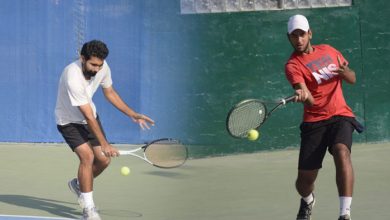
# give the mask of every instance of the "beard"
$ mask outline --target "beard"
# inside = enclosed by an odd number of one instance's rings
[[[88,79],[89,79],[96,76],[97,72],[93,71],[85,71],[87,70],[83,71],[84,76]]]
[[[305,45],[295,46],[295,50],[299,53],[305,53],[309,52],[311,47],[310,42],[307,42]]]
[[[86,64],[82,63],[82,68],[83,74],[86,79],[89,79],[96,76],[97,72],[89,70],[87,70],[85,65]]]

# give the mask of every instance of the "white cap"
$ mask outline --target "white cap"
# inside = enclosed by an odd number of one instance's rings
[[[288,23],[288,34],[291,34],[294,30],[299,29],[304,31],[306,32],[310,29],[308,21],[305,16],[301,15],[295,15],[291,17],[290,16]]]

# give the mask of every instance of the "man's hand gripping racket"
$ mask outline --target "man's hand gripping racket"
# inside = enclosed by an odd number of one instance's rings
[[[296,95],[293,95],[273,103],[277,105],[269,111],[267,109],[266,102],[256,99],[250,99],[244,100],[233,106],[229,112],[226,121],[226,125],[228,132],[232,137],[239,138],[247,138],[250,130],[258,129],[275,110],[284,105],[292,101],[296,98]]]

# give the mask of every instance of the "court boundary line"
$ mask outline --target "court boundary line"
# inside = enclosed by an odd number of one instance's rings
[[[36,220],[43,219],[60,220],[77,220],[75,219],[68,218],[54,217],[36,216],[20,215],[1,215],[0,213],[0,220],[3,217],[17,218],[34,219],[38,219]]]

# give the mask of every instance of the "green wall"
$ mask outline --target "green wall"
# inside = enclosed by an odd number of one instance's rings
[[[359,5],[360,11],[359,21],[361,37],[360,39],[362,50],[361,58],[362,62],[362,80],[363,88],[360,92],[363,97],[364,114],[365,122],[367,127],[366,136],[366,141],[390,141],[390,75],[386,66],[390,59],[390,1],[383,0],[375,1],[361,0]]]
[[[180,74],[175,74],[176,81],[187,88],[178,101],[182,103],[182,110],[186,112],[186,119],[176,118],[187,122],[183,127],[179,128],[182,132],[182,139],[191,146],[192,156],[204,156],[287,148],[299,146],[299,127],[302,117],[302,106],[298,104],[290,104],[274,113],[261,129],[261,139],[256,142],[235,139],[227,135],[225,124],[226,115],[231,106],[242,99],[253,98],[272,100],[289,95],[293,92],[284,76],[284,65],[292,51],[286,36],[287,19],[294,14],[303,14],[308,17],[313,33],[313,44],[331,44],[344,54],[357,74],[357,84],[353,85],[344,84],[344,93],[348,103],[353,109],[359,121],[365,125],[367,129],[362,135],[354,134],[355,142],[389,141],[390,137],[389,92],[390,75],[386,70],[389,54],[390,1],[382,0],[373,1],[355,0],[352,7],[329,8],[233,13],[199,14],[183,15],[179,13],[180,1],[176,0],[175,12],[162,10],[161,14],[175,13],[165,20],[160,16],[154,16],[149,24],[158,23],[160,27],[148,26],[151,33],[155,29],[162,33],[173,30],[181,34],[181,41],[177,42],[181,49],[174,59],[176,63],[180,63]]]

